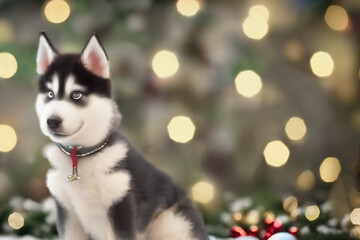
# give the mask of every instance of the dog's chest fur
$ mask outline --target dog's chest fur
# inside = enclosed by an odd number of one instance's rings
[[[67,210],[68,217],[77,217],[84,230],[95,239],[101,239],[111,233],[110,226],[107,215],[109,209],[115,202],[120,200],[126,195],[130,188],[130,183],[131,177],[128,171],[124,170],[120,170],[114,171],[114,167],[125,158],[128,150],[125,142],[116,142],[116,143],[93,155],[83,158],[79,158],[78,165],[80,181],[68,182],[67,176],[71,173],[71,161],[70,157],[61,152],[54,143],[45,148],[45,154],[52,166],[47,175],[47,183],[48,187],[55,198],[64,205]]]

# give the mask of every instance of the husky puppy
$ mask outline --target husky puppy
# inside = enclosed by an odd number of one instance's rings
[[[59,54],[43,32],[40,37],[37,54],[38,94],[36,101],[36,111],[39,119],[41,131],[54,142],[43,149],[52,167],[47,174],[47,185],[57,204],[57,227],[61,239],[72,240],[82,240],[86,239],[101,240],[172,240],[176,239],[191,240],[206,240],[207,236],[201,215],[195,210],[183,189],[175,185],[167,175],[157,169],[132,147],[126,138],[117,131],[121,117],[116,104],[111,98],[111,89],[108,58],[96,35],[92,35],[81,54]]]

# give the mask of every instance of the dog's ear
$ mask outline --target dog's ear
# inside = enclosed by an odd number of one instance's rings
[[[44,74],[47,69],[54,59],[58,53],[57,51],[51,43],[44,32],[42,32],[40,36],[38,49],[37,54],[36,62],[37,64],[37,73],[41,75]]]
[[[96,75],[101,77],[107,79],[110,77],[109,66],[109,62],[107,56],[107,55],[98,38],[95,33],[90,37],[90,38],[83,50],[81,56],[81,60],[84,66],[90,71]]]

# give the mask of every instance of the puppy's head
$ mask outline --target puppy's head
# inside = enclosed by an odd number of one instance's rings
[[[120,114],[115,103],[111,98],[111,88],[109,76],[109,63],[105,52],[95,33],[88,41],[81,54],[59,54],[43,32],[40,37],[37,58],[38,87],[39,93],[36,102],[36,110],[40,123],[40,127],[44,135],[48,136],[52,141],[65,145],[80,146],[89,147],[98,144],[102,141],[116,128],[120,121]]]

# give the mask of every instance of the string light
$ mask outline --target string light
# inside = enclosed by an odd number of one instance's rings
[[[305,216],[309,221],[313,221],[317,219],[318,218],[320,214],[320,210],[318,206],[316,205],[310,205],[312,206],[308,206],[305,211]]]
[[[198,181],[200,182],[195,183],[191,190],[192,194],[192,197],[194,201],[204,204],[206,204],[212,201],[214,197],[215,193],[215,191],[214,187],[211,183],[204,181]]]
[[[269,143],[266,146],[263,153],[267,164],[274,167],[279,167],[285,164],[288,160],[290,153],[289,149],[287,147],[282,141],[277,140]]]
[[[177,116],[172,118],[167,127],[168,132],[169,136],[173,141],[181,143],[185,143],[189,141],[193,138],[195,131],[195,126],[190,118],[185,116]]]
[[[47,3],[44,10],[44,12],[45,16],[49,22],[57,24],[66,21],[70,14],[70,7],[68,3],[66,1],[62,0],[52,0],[48,2]]]
[[[249,98],[254,96],[259,93],[262,88],[262,82],[260,76],[253,71],[251,70],[241,71],[236,77],[235,80],[235,84],[237,92],[242,95]]]
[[[315,177],[314,173],[310,170],[305,170],[298,176],[297,181],[297,186],[302,190],[306,191],[312,189],[315,185]]]
[[[291,117],[286,124],[285,129],[285,131],[287,135],[289,138],[290,139],[294,141],[298,141],[302,139],[305,135],[307,131],[307,129],[304,120],[298,117]]]
[[[340,163],[338,159],[333,157],[329,157],[325,159],[324,159],[319,169],[321,178],[324,182],[328,182],[328,183],[336,181],[341,171],[341,167]]]
[[[0,125],[0,152],[8,152],[12,150],[15,146],[17,142],[17,138],[16,133],[13,128],[7,125]]]
[[[197,14],[200,9],[200,5],[199,1],[195,0],[178,0],[176,6],[178,12],[184,16],[189,17],[191,17]]]
[[[10,214],[8,218],[8,223],[10,227],[16,230],[17,230],[23,227],[24,223],[24,219],[22,215],[20,213],[16,212],[15,212],[11,214]]]
[[[356,225],[360,225],[360,208],[357,208],[353,209],[353,210],[350,215],[350,219],[352,223],[352,224]]]
[[[320,51],[313,54],[310,60],[310,65],[313,72],[313,73],[319,77],[326,77],[331,75],[334,69],[334,62],[330,54],[322,51]]]
[[[17,71],[17,62],[14,56],[11,54],[7,52],[2,52],[4,53],[0,53],[0,78],[11,78]]]
[[[172,76],[176,73],[179,67],[179,64],[177,58],[175,54],[169,51],[165,50],[156,53],[152,61],[152,66],[154,71],[159,77],[164,78]]]
[[[12,41],[14,37],[14,31],[12,26],[8,21],[4,19],[0,19],[0,43],[7,43]]]
[[[335,5],[330,5],[327,9],[326,13],[325,14],[325,21],[330,28],[336,31],[338,31],[345,30],[347,27],[349,22],[349,18],[346,10],[343,8],[339,6]]]

